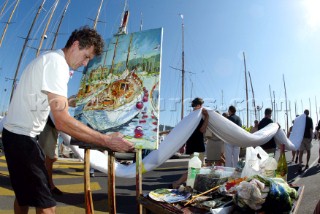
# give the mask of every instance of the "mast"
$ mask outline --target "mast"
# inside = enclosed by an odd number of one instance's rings
[[[54,39],[52,43],[51,50],[53,50],[56,42],[57,37],[59,33],[60,28],[66,12],[67,11],[68,5],[69,5],[71,0],[68,0],[68,1],[65,6],[63,13],[61,17],[56,31],[54,35]]]
[[[318,122],[318,113],[317,102],[316,95],[315,97],[315,102],[316,116]]]
[[[285,94],[285,99],[286,113],[286,125],[287,131],[288,133],[289,124],[288,120],[289,116],[288,114],[287,99],[287,95],[285,82],[284,73],[283,75],[283,79]]]
[[[123,16],[121,26],[120,26],[117,34],[115,34],[116,38],[116,40],[114,50],[111,66],[109,73],[111,73],[112,75],[113,70],[114,62],[116,54],[117,46],[119,42],[119,36],[126,33],[126,29],[129,17],[129,11],[125,11]]]
[[[55,2],[50,15],[44,30],[42,35],[41,38],[37,51],[36,56],[39,56],[42,45],[44,40],[46,36],[46,33],[52,18],[56,8],[59,2],[59,0],[55,0]]]
[[[273,102],[272,98],[271,87],[269,83],[269,91],[271,103],[271,108],[273,108]]]
[[[3,32],[0,42],[0,47],[1,47],[3,40],[9,25],[11,22],[10,22],[17,7],[20,1],[21,0],[17,0],[13,10],[12,11],[10,16],[7,22],[6,21],[6,25]],[[1,16],[4,9],[4,6],[1,12]],[[6,1],[5,6],[7,3]]]
[[[126,10],[127,6],[127,0],[125,2],[124,9],[122,14],[122,18],[120,26],[117,34],[119,35],[123,34],[127,34],[127,25],[129,16],[129,12],[130,11]]]
[[[297,114],[297,102],[295,100],[295,117]]]
[[[253,105],[255,114],[255,120],[257,120],[257,114],[255,102],[254,92],[252,82],[251,76],[249,71],[248,71],[250,82],[252,93],[253,99],[252,103],[253,101]]]
[[[182,93],[182,98],[181,115],[181,119],[183,119],[184,113],[184,77],[185,73],[184,66],[184,38],[184,18],[183,14],[180,14],[180,16],[182,20],[182,70],[181,68],[182,74],[182,89],[181,87]]]
[[[221,99],[222,97],[221,102],[221,107],[222,109],[224,105],[224,101],[223,98],[224,98],[223,94],[223,90],[221,90]]]
[[[274,121],[276,121],[276,109],[275,96],[275,91],[273,91],[273,107],[274,111],[273,109],[274,115]]]
[[[18,63],[13,80],[12,89],[10,97],[10,102],[12,99],[12,98],[14,90],[16,83],[17,79],[16,81],[17,76],[20,66],[21,62],[24,52],[25,49],[29,40],[30,35],[34,25],[41,11],[46,0],[43,0],[43,1],[39,7],[38,11],[33,21],[26,38],[25,37],[25,41],[23,45],[23,46],[19,59]]]
[[[131,45],[133,37],[133,34],[130,35],[130,40],[129,44],[127,57],[126,60],[126,69],[128,69],[129,57],[130,57]]]
[[[292,114],[291,101],[289,101],[289,107],[290,117],[290,121],[292,121]]]
[[[309,96],[309,110],[310,108],[309,112],[310,118],[311,116],[311,100]]]
[[[143,25],[143,21],[142,12],[140,12],[140,31],[142,31]]]
[[[248,89],[247,82],[247,78],[246,65],[245,54],[243,51],[244,62],[244,66],[245,70],[244,68],[245,82],[246,96],[246,100],[247,116],[247,127],[249,127],[249,112],[248,97]]]
[[[97,24],[100,13],[103,3],[104,0],[101,0],[100,6],[99,7],[97,13],[96,19],[94,21],[93,29],[96,29]]]
[[[7,4],[9,0],[6,0],[3,7],[2,8],[0,13],[0,17],[2,15]]]

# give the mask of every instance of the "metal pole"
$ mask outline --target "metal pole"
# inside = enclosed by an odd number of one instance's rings
[[[4,5],[1,10],[0,15],[1,16],[2,15],[7,4],[9,0],[5,0],[7,1],[4,3]]]
[[[94,21],[93,29],[96,29],[97,24],[99,17],[100,13],[103,3],[104,0],[101,0],[101,2],[97,12],[96,19]]]
[[[252,93],[253,99],[252,103],[253,102],[254,111],[255,115],[255,120],[257,120],[257,114],[255,102],[254,92],[251,78],[250,72],[248,71],[250,82]]]
[[[46,0],[43,0],[42,4],[40,5],[37,13],[33,21],[26,38],[21,52],[20,55],[18,63],[13,80],[12,88],[10,98],[10,102],[11,102],[15,86],[18,72],[20,67],[21,62],[24,52],[25,49],[29,39],[31,32],[36,21],[41,11]]]
[[[287,131],[288,133],[289,124],[288,120],[289,116],[288,118],[289,115],[288,114],[287,99],[287,95],[285,81],[284,74],[283,76],[283,80],[285,92],[285,99],[286,113],[286,123]]]
[[[248,92],[247,81],[246,66],[245,54],[243,51],[244,63],[244,69],[245,67],[244,71],[245,77],[245,82],[246,96],[246,100],[247,114],[247,118],[246,116],[247,120],[247,124],[246,127],[249,127],[249,112],[248,97]]]
[[[183,16],[181,13],[182,23],[182,89],[181,87],[182,93],[182,100],[181,115],[181,119],[183,118],[184,114],[184,77],[185,73],[184,66],[184,27]]]
[[[276,109],[275,96],[275,91],[273,91],[273,104],[274,108],[273,113],[274,111],[274,121],[276,121]]]
[[[315,102],[316,116],[318,122],[318,113],[317,102],[316,95],[315,97]]]
[[[57,29],[55,33],[54,39],[52,43],[51,50],[53,50],[56,42],[57,37],[59,33],[60,28],[62,23],[62,19],[63,20],[68,7],[68,4],[69,6],[71,0],[68,0],[68,1],[65,6],[64,11],[60,19]]]
[[[273,108],[273,103],[271,90],[271,86],[269,84],[269,91],[271,103],[271,108]]]
[[[3,32],[0,42],[0,47],[1,47],[3,40],[9,25],[11,22],[10,22],[17,7],[20,1],[21,0],[17,0],[13,10],[12,11],[10,16],[7,22],[6,21],[6,25]],[[2,14],[2,11],[1,12]]]
[[[59,0],[56,0],[55,2],[49,18],[46,25],[42,35],[41,38],[37,51],[36,56],[39,56],[42,45],[45,38],[45,35],[46,33],[52,18],[56,8],[59,2]]]

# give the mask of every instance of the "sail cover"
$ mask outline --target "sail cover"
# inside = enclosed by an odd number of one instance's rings
[[[252,134],[248,132],[212,110],[208,110],[209,116],[209,123],[208,128],[215,134],[225,142],[242,147],[259,146],[269,141],[273,136],[277,144],[285,144],[287,150],[297,150],[301,144],[296,140],[294,145],[286,136],[284,132],[277,123],[272,123],[260,130]],[[145,157],[142,162],[144,171],[150,171],[159,166],[171,157],[172,157],[177,150],[183,146],[202,118],[201,110],[197,110],[192,112],[181,121],[165,138],[160,145],[158,150],[154,150]],[[91,161],[90,159],[91,166],[100,171],[107,173],[108,170],[107,165],[107,156],[103,153],[92,149],[92,155],[90,155]],[[132,178],[136,176],[136,168],[135,164],[125,165],[116,162],[116,176],[123,177]],[[77,146],[69,145],[73,152],[83,159],[84,157],[84,151]],[[70,137],[65,134],[61,134],[65,142],[70,142]],[[299,122],[295,122],[294,125],[299,126]],[[303,135],[300,128],[300,136]]]
[[[277,123],[272,123],[260,130],[252,134],[248,132],[212,110],[208,110],[209,116],[209,122],[208,127],[211,131],[225,142],[242,147],[259,146],[269,141],[273,136],[277,144],[285,144],[287,150],[297,150],[300,146],[301,140],[303,136],[305,120],[305,116],[299,116],[295,121],[293,129],[292,142],[286,136],[284,132]],[[202,118],[201,110],[197,110],[192,112],[182,120],[165,138],[160,145],[158,150],[154,150],[145,157],[142,162],[144,171],[151,171],[173,156],[176,151],[183,146]],[[92,167],[102,172],[107,173],[108,171],[108,167],[107,163],[108,159],[107,155],[97,150],[91,150],[90,163]],[[125,165],[116,162],[115,165],[116,176],[123,177],[132,178],[136,176],[136,168],[135,164]],[[80,159],[84,159],[84,150],[74,145],[70,145],[71,137],[64,133],[60,133],[64,141]],[[4,118],[0,124],[0,130],[2,133]]]

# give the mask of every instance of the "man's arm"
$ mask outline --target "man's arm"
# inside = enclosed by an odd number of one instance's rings
[[[57,130],[62,131],[82,142],[94,144],[98,146],[107,147],[114,151],[122,152],[133,151],[134,149],[134,144],[122,138],[124,136],[120,133],[115,133],[107,135],[98,132],[88,127],[69,115],[68,108],[68,101],[65,97],[51,93],[48,93],[48,97],[49,103],[51,110],[55,123]]]
[[[200,132],[205,133],[208,125],[208,121],[209,117],[207,110],[203,108],[202,111],[202,113],[204,117],[204,121],[200,129]]]

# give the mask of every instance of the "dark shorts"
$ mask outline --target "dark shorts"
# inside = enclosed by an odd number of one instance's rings
[[[19,206],[30,206],[40,208],[47,208],[56,206],[56,202],[51,193],[47,171],[45,167],[45,156],[36,139],[28,136],[16,134],[4,129],[3,130],[2,137],[4,149],[6,159],[12,187],[15,193]]]

